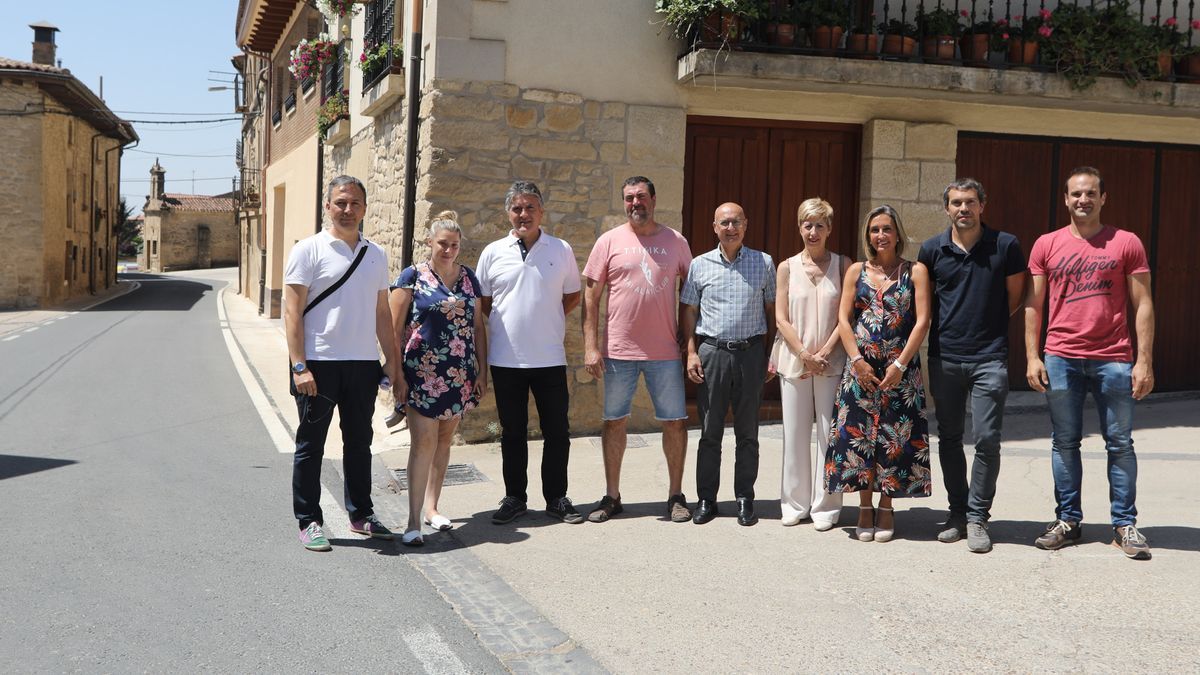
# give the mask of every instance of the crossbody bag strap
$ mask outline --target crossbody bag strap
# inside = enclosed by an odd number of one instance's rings
[[[368,247],[364,239],[364,245],[350,266],[341,278],[311,301],[304,310],[303,315],[305,315],[317,305],[342,286],[354,272],[361,262],[367,252]]]

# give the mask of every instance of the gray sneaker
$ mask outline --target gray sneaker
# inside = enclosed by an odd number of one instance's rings
[[[967,525],[965,516],[954,514],[950,514],[945,524],[945,528],[937,536],[938,540],[943,543],[953,543],[958,541],[967,535]]]
[[[1145,538],[1133,524],[1114,528],[1115,537],[1113,542],[1127,557],[1137,560],[1147,560],[1151,559],[1150,549]]]
[[[986,523],[980,522],[969,522],[967,525],[967,538],[968,548],[971,552],[980,553],[987,553],[992,549],[992,545]]]

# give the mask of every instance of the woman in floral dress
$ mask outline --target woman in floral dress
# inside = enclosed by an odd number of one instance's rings
[[[839,332],[848,356],[836,402],[836,424],[830,432],[825,471],[828,492],[860,492],[860,502],[856,536],[861,541],[889,541],[894,533],[893,497],[929,497],[931,490],[928,432],[918,352],[929,326],[929,275],[923,264],[902,259],[905,237],[899,216],[892,207],[884,204],[868,213],[864,234],[868,261],[851,265],[844,278],[839,315]],[[874,492],[880,493],[878,509],[872,503]]]
[[[457,262],[462,236],[455,212],[447,211],[436,215],[430,227],[431,260],[404,269],[391,287],[390,304],[398,348],[402,353],[403,380],[397,391],[397,399],[406,403],[411,440],[407,469],[409,492],[409,521],[401,543],[414,547],[422,544],[421,521],[439,530],[449,530],[452,523],[438,512],[438,502],[448,464],[450,442],[463,414],[474,407],[486,392],[487,379],[485,318],[478,309],[479,283],[471,269]]]

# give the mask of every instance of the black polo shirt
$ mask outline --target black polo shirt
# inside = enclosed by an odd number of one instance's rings
[[[932,281],[932,306],[928,353],[930,357],[958,363],[969,363],[1006,359],[1009,318],[1006,277],[1026,270],[1026,263],[1018,240],[1012,234],[991,229],[981,224],[983,234],[968,254],[952,241],[950,228],[923,243],[918,258],[928,268]]]

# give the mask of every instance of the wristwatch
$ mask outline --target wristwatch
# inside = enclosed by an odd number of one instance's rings
[[[298,361],[300,362],[295,362],[292,366],[292,372],[295,374],[299,374],[305,372],[307,368],[306,363],[302,361]]]
[[[862,360],[865,358],[860,354],[853,357],[852,357],[850,362],[852,365],[858,361]]]
[[[901,373],[906,373],[907,365],[903,363],[898,360],[894,360],[892,363]]]

